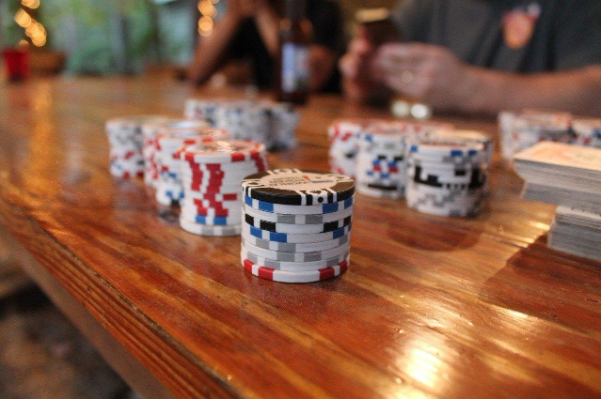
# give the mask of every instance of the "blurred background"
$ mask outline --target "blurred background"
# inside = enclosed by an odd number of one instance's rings
[[[0,49],[22,46],[29,46],[31,53],[31,73],[37,75],[70,74],[100,76],[116,74],[138,74],[156,69],[184,67],[191,59],[198,34],[209,35],[215,21],[224,13],[226,0],[0,0]],[[345,13],[349,31],[352,27],[352,18],[356,9],[395,5],[396,0],[338,0]]]

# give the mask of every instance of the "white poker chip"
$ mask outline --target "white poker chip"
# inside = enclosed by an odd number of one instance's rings
[[[225,140],[208,142],[185,147],[181,152],[183,159],[189,162],[204,163],[231,163],[248,162],[253,161],[257,162],[261,161],[266,150],[264,145],[255,141],[234,139],[232,140]]]
[[[197,235],[206,236],[236,236],[240,235],[241,231],[241,225],[227,226],[211,226],[198,224],[187,220],[181,217],[179,222],[181,227],[186,231]]]
[[[252,244],[257,247],[267,250],[290,253],[301,253],[318,252],[339,247],[349,243],[350,239],[349,234],[347,234],[334,240],[324,241],[313,243],[289,243],[275,242],[258,238],[242,231],[242,238],[248,243]]]
[[[340,220],[350,217],[353,211],[353,208],[344,209],[333,213],[325,214],[302,215],[270,213],[244,205],[243,209],[245,213],[253,217],[253,218],[269,222],[301,225],[314,224],[318,224]]]
[[[243,244],[244,248],[259,257],[282,262],[294,262],[298,263],[323,261],[349,252],[350,248],[349,242],[333,249],[314,252],[303,252],[293,253],[267,250],[256,246],[249,242],[243,240]]]
[[[289,234],[316,234],[330,232],[348,226],[351,222],[351,216],[340,220],[314,224],[295,224],[277,223],[256,218],[255,218],[247,214],[244,217],[245,222],[254,227],[267,231],[284,233]]]
[[[341,262],[335,266],[324,268],[319,270],[311,271],[294,272],[288,271],[276,270],[256,264],[251,261],[242,258],[241,262],[245,270],[246,271],[254,275],[264,279],[276,282],[291,283],[308,283],[321,281],[336,277],[346,272],[350,264],[349,259]]]
[[[338,239],[350,233],[352,226],[351,224],[342,228],[338,229],[334,231],[316,234],[291,234],[267,231],[255,227],[243,222],[242,225],[244,232],[258,238],[275,242],[290,243],[313,243]]]
[[[337,265],[343,261],[347,260],[349,256],[349,250],[337,256],[325,260],[308,262],[287,262],[268,259],[260,257],[246,249],[243,244],[241,247],[241,258],[244,260],[248,260],[255,264],[276,270],[296,272],[311,271],[326,268]]]

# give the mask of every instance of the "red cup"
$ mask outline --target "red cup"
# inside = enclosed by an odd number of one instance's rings
[[[27,51],[22,49],[7,48],[2,50],[2,56],[7,72],[8,79],[11,81],[17,81],[25,79],[29,74],[29,55]]]

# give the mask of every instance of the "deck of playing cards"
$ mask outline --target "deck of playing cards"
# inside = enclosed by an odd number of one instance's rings
[[[516,172],[526,181],[522,194],[523,198],[559,205],[549,235],[548,241],[551,248],[587,258],[601,260],[601,150],[551,142],[542,142],[514,156]]]

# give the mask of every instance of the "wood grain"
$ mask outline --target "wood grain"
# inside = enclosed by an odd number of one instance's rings
[[[492,173],[492,191],[486,212],[474,219],[439,218],[409,210],[404,202],[357,196],[351,268],[343,277],[312,285],[288,285],[269,282],[246,274],[239,265],[239,238],[201,238],[180,230],[175,211],[157,207],[141,182],[115,180],[108,174],[108,147],[102,126],[108,118],[131,114],[182,114],[184,100],[193,94],[189,88],[163,79],[113,79],[44,80],[0,88],[0,222],[95,319],[176,396],[251,397],[600,397],[601,337],[600,264],[548,250],[545,239],[555,206],[520,199],[521,180],[496,157]],[[336,117],[385,116],[385,112],[347,104],[341,97],[315,97],[302,112],[298,149],[268,156],[271,167],[327,168],[326,126]],[[480,128],[497,135],[493,120],[446,115],[442,118],[464,127]],[[239,96],[236,91],[225,94],[206,89],[196,95]]]

